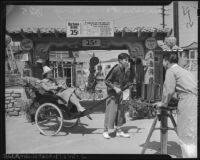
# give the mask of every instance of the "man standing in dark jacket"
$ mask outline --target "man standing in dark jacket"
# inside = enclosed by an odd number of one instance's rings
[[[118,55],[118,58],[119,64],[115,65],[108,74],[105,79],[105,83],[107,87],[107,92],[109,97],[106,102],[106,107],[104,123],[104,130],[103,134],[104,138],[108,139],[110,138],[109,134],[108,129],[113,129],[115,124],[116,126],[116,136],[128,138],[131,135],[125,133],[121,130],[121,126],[126,122],[124,109],[122,104],[121,104],[123,96],[122,91],[128,88],[130,83],[129,84],[130,80],[129,62],[130,56],[126,53],[122,53]]]

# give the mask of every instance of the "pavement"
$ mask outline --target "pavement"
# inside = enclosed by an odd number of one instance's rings
[[[23,154],[21,153],[36,154],[40,153],[73,154],[140,154],[143,146],[148,135],[153,119],[142,119],[134,120],[128,117],[128,112],[126,115],[127,119],[127,123],[123,127],[124,131],[130,134],[130,138],[115,137],[114,134],[111,134],[112,138],[110,139],[106,139],[102,136],[104,119],[104,113],[97,113],[95,114],[91,114],[92,120],[90,120],[86,117],[82,117],[79,125],[74,127],[70,129],[62,128],[58,135],[54,136],[45,136],[40,134],[35,124],[32,124],[27,121],[24,115],[17,117],[6,117],[6,153],[10,153]],[[178,143],[178,138],[175,132],[169,129],[168,134],[168,153],[171,157],[176,158],[181,158],[182,154],[181,149]],[[145,154],[160,154],[160,131],[155,129],[146,150]],[[169,119],[168,126],[173,127],[171,122]],[[160,123],[158,120],[156,127],[160,127]]]

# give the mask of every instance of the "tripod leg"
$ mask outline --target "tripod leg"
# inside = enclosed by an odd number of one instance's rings
[[[161,111],[163,112],[161,118],[161,127],[160,127],[161,129],[160,134],[161,148],[161,154],[167,154],[167,149],[168,135],[168,117],[166,113],[166,111]]]
[[[172,115],[171,113],[169,116],[171,120],[174,127],[176,134],[177,132],[177,126],[173,116]]]
[[[141,152],[141,154],[144,154],[146,149],[147,145],[148,144],[154,130],[157,122],[157,118],[158,120],[157,116],[156,116],[152,124],[150,131],[146,140],[143,148]]]

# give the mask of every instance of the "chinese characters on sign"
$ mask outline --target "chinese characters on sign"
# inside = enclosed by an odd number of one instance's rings
[[[70,21],[72,22],[67,22],[67,37],[113,37],[114,35],[113,24],[112,22],[94,21],[90,22],[92,21],[85,22],[87,21]]]
[[[146,70],[145,68],[146,72],[145,70],[144,84],[149,84],[153,83],[154,77],[154,52],[150,50],[150,51],[147,52],[145,56],[146,66]]]

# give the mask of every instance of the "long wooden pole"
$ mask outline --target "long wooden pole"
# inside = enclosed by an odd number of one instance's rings
[[[174,19],[173,17],[174,23],[173,21],[174,33],[175,38],[176,36],[177,42],[178,47],[179,45],[179,20],[178,15],[179,17],[178,12],[178,1],[174,1],[173,4],[173,15]]]

